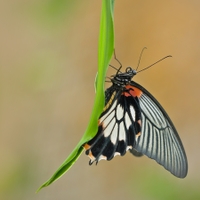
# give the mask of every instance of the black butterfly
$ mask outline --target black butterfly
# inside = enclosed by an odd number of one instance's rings
[[[105,92],[105,106],[103,111],[99,118],[98,125],[98,131],[94,138],[92,139],[84,145],[86,152],[90,159],[89,164],[96,163],[102,159],[107,160],[111,160],[114,156],[119,155],[123,156],[128,149],[134,156],[140,156],[144,154],[150,158],[155,160],[174,175],[180,178],[184,178],[187,174],[188,167],[187,164],[187,160],[184,148],[177,132],[171,120],[165,111],[159,103],[147,90],[137,83],[131,80],[138,72],[130,67],[128,67],[124,73],[120,72],[121,67],[111,79],[112,85]]]

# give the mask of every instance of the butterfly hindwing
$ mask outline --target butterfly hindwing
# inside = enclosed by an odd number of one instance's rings
[[[106,90],[106,104],[104,110],[99,119],[98,131],[95,137],[91,140],[85,146],[86,150],[86,154],[90,156],[90,165],[95,161],[97,162],[102,159],[111,160],[114,156],[119,155],[123,156],[127,150],[132,149],[135,144],[135,139],[137,134],[141,132],[141,127],[139,123],[137,123],[141,121],[141,117],[140,112],[135,112],[140,109],[138,100],[137,98],[133,99],[130,95],[127,98],[120,90],[119,92],[113,91],[113,87],[111,87]]]

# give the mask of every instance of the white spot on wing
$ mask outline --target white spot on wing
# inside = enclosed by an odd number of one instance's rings
[[[98,161],[103,160],[107,160],[107,157],[102,155],[101,154],[98,160]]]
[[[126,149],[127,152],[129,149],[132,149],[132,146],[127,146]]]
[[[106,127],[103,132],[104,132],[104,136],[107,137],[110,135],[116,122],[114,117],[113,120],[111,122],[106,120],[109,118],[107,118],[104,123],[104,125],[103,123],[104,127]]]
[[[119,128],[119,139],[120,141],[124,140],[125,142],[126,136],[126,132],[125,131],[124,124],[122,123],[120,123]]]
[[[104,116],[101,117],[99,121],[100,121],[100,123],[103,121],[112,113],[112,115],[114,116],[114,111],[113,110],[114,110],[117,104],[117,101],[116,101],[112,104],[111,108],[107,111],[107,113],[106,112]],[[113,112],[112,111],[113,111]]]
[[[125,120],[126,128],[128,129],[131,125],[132,123],[129,116],[127,112],[125,114]]]
[[[116,109],[116,116],[117,120],[121,120],[123,117],[124,111],[121,105],[119,103]]]
[[[130,111],[133,119],[135,122],[135,110],[133,106],[131,104],[130,107]]]
[[[120,156],[121,154],[119,152],[115,152],[114,155],[114,157],[118,155]]]
[[[115,126],[111,135],[111,141],[115,146],[117,139],[117,135],[118,137],[117,132],[117,124],[115,124]]]
[[[114,111],[109,111],[109,112],[105,114],[107,115],[102,116],[99,121],[100,121],[100,123],[104,122],[102,123],[106,125],[109,123],[107,122],[110,122],[113,117],[114,117],[115,113]]]

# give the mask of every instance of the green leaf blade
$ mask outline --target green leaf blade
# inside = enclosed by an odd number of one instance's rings
[[[80,141],[72,152],[53,175],[50,179],[45,182],[37,191],[37,192],[43,188],[46,187],[52,183],[57,180],[67,172],[75,162],[81,154],[84,148],[83,147],[84,144],[94,137],[97,132],[98,128],[98,120],[101,113],[104,107],[105,102],[104,89],[104,85],[106,73],[108,67],[114,50],[114,27],[113,18],[114,4],[114,0],[102,0],[102,7],[100,27],[99,43],[98,52],[98,75],[96,79],[96,93],[94,105],[90,120],[87,128],[83,136]]]

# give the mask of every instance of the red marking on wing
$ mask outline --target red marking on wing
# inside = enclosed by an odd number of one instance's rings
[[[143,92],[139,89],[135,87],[130,85],[126,85],[126,89],[130,90],[128,91],[130,92],[123,92],[123,96],[124,95],[128,97],[129,96],[138,97],[139,98],[142,94]]]
[[[90,148],[90,144],[89,146],[87,143],[82,146],[86,149],[84,150],[88,150]]]

